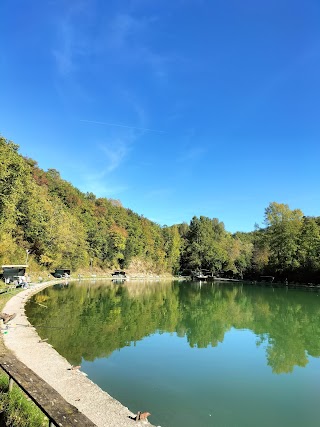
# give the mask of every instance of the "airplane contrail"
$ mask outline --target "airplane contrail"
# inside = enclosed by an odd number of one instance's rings
[[[146,128],[137,127],[120,124],[110,123],[106,122],[94,121],[90,120],[80,119],[81,122],[104,125],[108,126],[112,126],[125,128],[138,130],[152,132],[163,133],[167,133],[164,131]]]

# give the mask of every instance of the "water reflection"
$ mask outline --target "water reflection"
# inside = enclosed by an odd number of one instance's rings
[[[81,364],[82,359],[89,361],[108,356],[116,350],[134,344],[145,337],[157,333],[176,332],[177,336],[186,338],[191,348],[215,347],[224,340],[225,335],[231,328],[251,330],[257,337],[256,345],[265,349],[267,363],[275,374],[292,372],[295,366],[305,367],[308,362],[308,356],[320,357],[320,311],[318,294],[312,294],[299,291],[274,290],[240,285],[179,282],[154,283],[128,282],[122,285],[109,283],[70,282],[67,286],[63,284],[48,288],[33,297],[25,310],[32,324],[36,325],[41,338],[47,338],[57,351],[75,365]]]

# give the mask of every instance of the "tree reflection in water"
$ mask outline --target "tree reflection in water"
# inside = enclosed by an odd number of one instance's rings
[[[123,285],[107,282],[92,284],[88,282],[81,283],[70,283],[68,287],[49,287],[33,297],[26,309],[30,322],[35,325],[41,338],[48,338],[55,349],[74,365],[80,364],[82,358],[91,362],[97,358],[106,357],[116,350],[131,345],[145,337],[158,332],[176,332],[179,337],[186,337],[190,346],[199,348],[214,347],[223,342],[225,334],[232,328],[250,330],[258,336],[257,345],[266,347],[266,359],[273,372],[278,374],[292,372],[295,366],[305,367],[308,362],[308,356],[320,357],[320,310],[317,294],[291,290],[261,288],[236,284],[228,284],[208,283],[201,286],[190,282],[166,282],[162,283],[128,282]],[[46,308],[36,303],[45,302]]]

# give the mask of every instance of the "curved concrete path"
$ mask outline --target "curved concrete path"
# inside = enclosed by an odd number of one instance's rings
[[[99,427],[132,427],[140,425],[152,425],[146,421],[135,422],[131,417],[135,415],[129,409],[113,398],[85,376],[82,372],[69,370],[70,366],[69,362],[63,357],[49,344],[45,342],[41,342],[35,328],[31,326],[25,314],[24,306],[27,300],[34,294],[55,283],[49,282],[34,285],[11,298],[2,311],[6,313],[16,313],[16,317],[8,324],[8,333],[3,335],[5,346],[14,353],[16,357],[56,390],[67,401],[76,407]]]

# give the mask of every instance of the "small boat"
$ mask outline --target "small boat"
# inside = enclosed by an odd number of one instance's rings
[[[209,278],[210,277],[212,276],[209,276],[203,273],[203,271],[199,270],[197,271],[193,271],[192,274],[192,278],[195,280],[205,280]]]
[[[52,274],[55,278],[70,278],[71,270],[67,268],[56,268],[54,272],[50,274]]]
[[[123,281],[128,279],[128,278],[125,271],[117,270],[112,273],[112,281]]]
[[[273,276],[260,276],[260,280],[263,282],[271,283],[273,282],[275,277]]]

